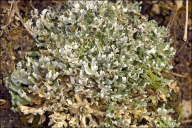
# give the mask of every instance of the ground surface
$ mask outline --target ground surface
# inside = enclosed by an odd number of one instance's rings
[[[173,64],[174,68],[169,74],[173,79],[177,80],[178,85],[180,88],[180,92],[173,101],[170,99],[171,103],[170,106],[178,107],[182,100],[186,103],[183,108],[185,112],[183,116],[184,123],[180,126],[192,126],[191,119],[191,115],[187,113],[189,112],[191,107],[188,101],[192,100],[191,99],[191,89],[192,85],[191,74],[192,64],[191,60],[192,42],[192,30],[188,30],[188,37],[187,41],[183,41],[183,31],[185,20],[185,2],[183,5],[178,11],[174,11],[174,6],[169,5],[169,3],[163,2],[158,3],[161,10],[160,14],[156,14],[151,11],[153,4],[144,1],[142,5],[142,14],[149,17],[149,19],[153,19],[157,21],[160,26],[164,25],[165,26],[169,25],[169,29],[171,30],[171,38],[174,39],[174,44],[172,45],[177,51],[175,56],[171,63]],[[0,64],[1,64],[0,71],[0,123],[0,127],[27,127],[37,127],[37,125],[28,126],[25,116],[19,114],[15,114],[11,109],[11,99],[10,95],[8,91],[5,87],[2,78],[8,76],[14,70],[15,64],[21,60],[23,60],[26,52],[31,50],[35,48],[35,43],[33,39],[22,25],[20,21],[16,21],[8,12],[7,8],[11,9],[11,5],[6,1],[1,1],[1,8],[0,12],[1,16],[1,25],[8,25],[1,35],[0,42],[1,55]],[[52,1],[45,1],[47,2],[39,1],[33,1],[31,5],[29,1],[27,2],[19,2],[19,10],[22,18],[26,20],[30,17],[30,10],[34,7],[41,11],[48,6],[55,4],[60,4],[60,2]],[[189,7],[189,13],[192,12],[191,7],[192,7],[190,2]],[[48,126],[46,122],[39,127]],[[178,110],[174,116],[178,116]],[[188,17],[192,18],[191,13]]]

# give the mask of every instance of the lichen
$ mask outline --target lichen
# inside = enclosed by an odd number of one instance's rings
[[[13,110],[19,111],[28,116],[29,123],[31,124],[35,115],[40,115],[39,124],[42,124],[46,119],[45,112],[49,112],[50,125],[54,127],[65,127],[69,126],[78,127],[97,127],[101,126],[108,127],[124,127],[135,126],[143,119],[147,120],[149,126],[154,126],[153,122],[156,122],[157,127],[160,114],[158,109],[148,109],[149,104],[155,105],[162,100],[166,103],[166,99],[170,96],[171,89],[167,86],[171,81],[160,76],[163,69],[170,69],[173,67],[168,63],[173,57],[176,51],[170,45],[173,41],[164,42],[169,35],[169,31],[164,27],[159,27],[155,21],[150,21],[144,16],[140,14],[140,3],[127,3],[124,5],[120,0],[116,4],[106,1],[68,1],[66,4],[46,9],[39,14],[38,9],[31,12],[32,17],[26,22],[30,29],[35,33],[34,38],[41,49],[39,53],[34,56],[26,55],[27,60],[18,63],[16,69],[10,76],[6,78],[6,87],[9,89],[12,96]],[[176,124],[178,124],[170,117],[169,119]]]

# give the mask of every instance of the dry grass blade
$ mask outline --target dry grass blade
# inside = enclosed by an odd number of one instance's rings
[[[23,25],[29,33],[31,35],[35,34],[34,33],[26,24],[23,20],[19,12],[18,5],[18,3],[21,1],[12,1],[11,3],[11,7],[8,12],[8,16],[9,18],[8,23],[4,26],[2,26],[2,30],[0,34],[1,37],[3,33],[3,29],[4,30],[10,25],[13,20],[13,18],[16,18],[16,20],[20,20]]]
[[[0,105],[6,104],[4,103],[7,102],[3,99],[0,99]]]
[[[8,11],[8,23],[4,26],[1,27],[2,30],[0,36],[2,36],[3,32],[9,25],[12,21],[12,20],[15,15],[15,11],[14,6],[18,1],[12,1],[11,4],[11,6],[9,10]]]
[[[17,16],[18,21],[19,19],[23,25],[29,33],[30,35],[34,35],[34,33],[27,25],[22,18],[19,12],[18,5],[16,3],[15,7],[15,11],[18,17]]]
[[[182,124],[191,123],[192,121],[192,119],[188,119],[190,120],[185,120],[181,122]]]
[[[186,41],[187,39],[187,34],[188,20],[188,0],[186,0],[186,17],[185,24],[184,33],[183,40]]]

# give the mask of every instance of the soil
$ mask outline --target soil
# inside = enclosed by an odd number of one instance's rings
[[[3,32],[0,39],[0,48],[1,52],[0,67],[0,128],[8,127],[10,128],[15,127],[44,127],[48,126],[46,121],[43,125],[35,126],[32,125],[30,126],[27,123],[26,117],[20,113],[14,113],[11,109],[11,98],[9,92],[6,88],[3,79],[4,78],[12,73],[17,63],[25,58],[25,53],[34,49],[35,47],[35,43],[33,39],[22,25],[20,21],[17,21],[13,18],[9,18],[8,11],[11,7],[8,1],[0,1],[1,7],[0,13],[1,15],[1,26],[5,25],[11,21],[10,23]],[[184,28],[185,18],[185,3],[178,11],[172,6],[168,7],[170,5],[163,1],[158,3],[161,8],[161,13],[157,15],[151,12],[152,4],[151,2],[143,1],[142,6],[142,15],[148,16],[149,20],[156,20],[160,26],[164,25],[165,26],[170,25],[169,27],[171,34],[170,38],[171,38],[175,41],[172,45],[177,51],[175,56],[171,62],[173,66],[172,71],[168,73],[176,80],[180,89],[180,93],[176,96],[178,99],[173,101],[172,99],[170,106],[174,105],[176,108],[181,102],[182,99],[188,101],[192,98],[191,94],[192,80],[192,64],[191,60],[192,42],[192,30],[188,30],[188,37],[187,41],[183,41]],[[33,1],[31,6],[29,1],[19,3],[19,8],[22,18],[26,20],[30,17],[30,12],[34,6],[36,8],[40,11],[47,7],[51,5],[57,4],[61,4],[61,1],[45,1],[39,0],[41,1]],[[192,8],[191,10],[192,4],[189,2],[189,18],[192,18]],[[191,122],[180,125],[184,127],[188,126],[192,126],[192,122]],[[185,120],[192,119],[191,116],[183,118]],[[178,117],[178,114],[174,115]]]

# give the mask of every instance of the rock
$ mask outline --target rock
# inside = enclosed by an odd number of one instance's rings
[[[182,100],[182,111],[183,109],[182,113],[185,118],[187,118],[192,114],[191,107],[191,103],[192,103],[190,99],[190,101]]]
[[[178,11],[182,6],[183,4],[183,0],[179,0],[175,1]]]
[[[151,10],[152,12],[156,14],[160,14],[160,8],[158,4],[153,4],[153,6]]]

